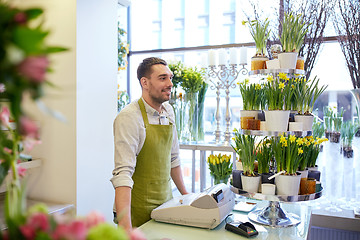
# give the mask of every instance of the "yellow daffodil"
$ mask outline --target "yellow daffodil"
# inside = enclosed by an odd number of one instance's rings
[[[279,78],[285,80],[289,80],[289,79],[286,74],[287,73],[279,73],[278,76]]]
[[[266,76],[268,77],[266,78],[268,82],[270,82],[274,81],[274,79],[272,75],[268,75],[270,76]]]
[[[303,138],[298,138],[296,142],[298,143],[296,144],[300,146],[303,145],[304,141]]]
[[[256,84],[255,87],[256,90],[260,90],[261,89],[261,85],[260,84]]]
[[[291,143],[295,142],[296,138],[295,135],[290,135],[289,139]]]
[[[245,26],[247,22],[248,21],[243,20],[242,23],[243,26]]]
[[[280,83],[279,85],[279,89],[284,89],[285,85],[284,83]]]
[[[249,84],[249,79],[245,79],[244,82],[245,85]]]
[[[283,143],[283,142],[287,142],[287,139],[283,134],[280,138],[280,142]]]
[[[298,155],[302,154],[303,152],[304,151],[300,148],[298,148]]]

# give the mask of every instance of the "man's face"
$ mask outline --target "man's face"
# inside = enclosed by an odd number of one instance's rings
[[[157,64],[152,66],[152,72],[150,76],[150,78],[146,78],[146,85],[144,86],[147,90],[149,95],[152,100],[153,101],[161,104],[166,101],[170,100],[171,90],[173,85],[172,83],[172,79],[173,75],[170,69],[166,66],[162,64]]]

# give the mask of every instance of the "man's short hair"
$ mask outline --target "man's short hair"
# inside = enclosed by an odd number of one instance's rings
[[[167,62],[165,60],[155,57],[148,57],[150,58],[145,58],[139,65],[137,71],[137,77],[140,83],[140,79],[143,77],[145,77],[149,78],[152,72],[151,68],[153,65],[160,64],[167,66]]]

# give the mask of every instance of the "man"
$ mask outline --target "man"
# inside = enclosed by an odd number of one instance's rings
[[[173,75],[164,60],[152,57],[144,59],[138,68],[137,74],[142,90],[142,97],[126,106],[117,116],[114,122],[115,167],[111,181],[115,189],[115,208],[118,222],[128,231],[150,220],[150,214],[153,209],[172,198],[170,175],[181,194],[187,194],[180,167],[179,148],[175,126],[173,109],[167,102],[170,98]]]

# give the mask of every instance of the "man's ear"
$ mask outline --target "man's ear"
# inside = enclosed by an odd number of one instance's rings
[[[140,81],[142,88],[143,88],[147,89],[148,85],[148,79],[146,77],[142,77],[140,80]]]

